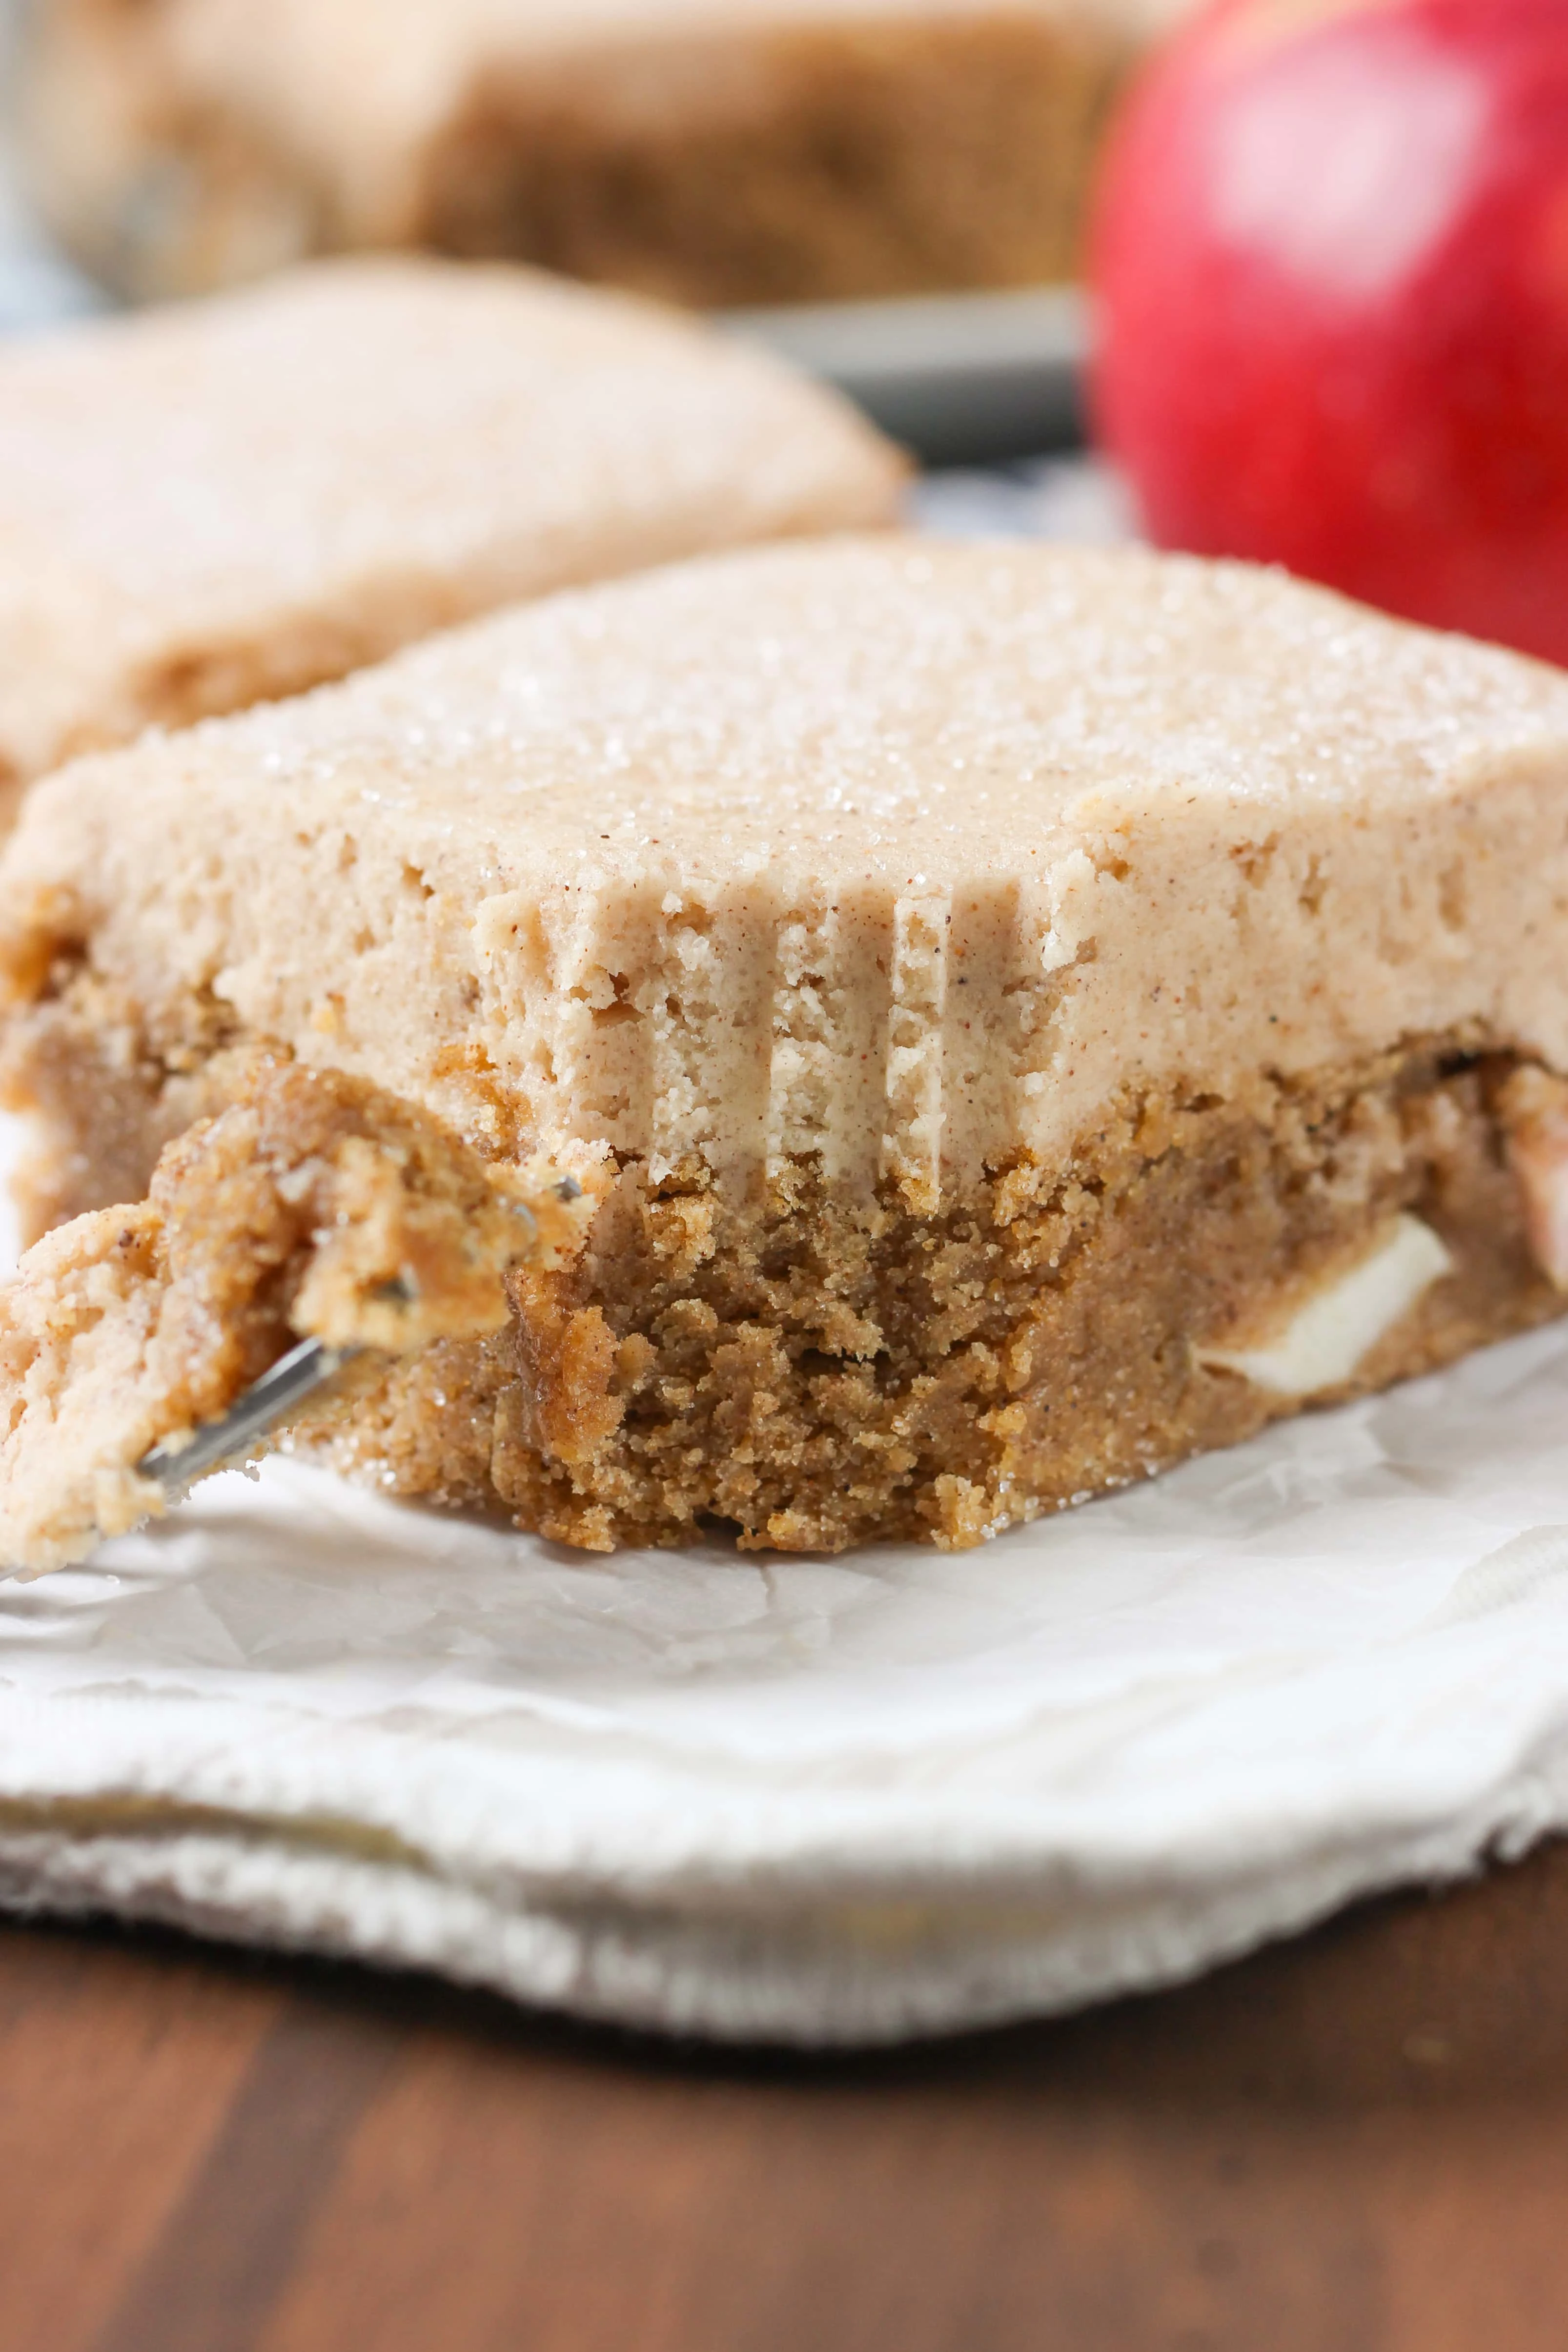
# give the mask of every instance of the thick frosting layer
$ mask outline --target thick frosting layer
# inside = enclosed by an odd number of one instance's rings
[[[1258,1076],[1353,1063],[1411,1036],[1470,1033],[1568,1069],[1568,677],[1498,650],[1409,628],[1267,572],[1146,554],[883,539],[752,551],[551,601],[441,638],[339,688],[71,767],[37,790],[0,870],[5,953],[26,994],[60,946],[83,949],[111,1004],[135,1004],[155,1051],[178,1048],[194,1000],[229,1009],[243,1027],[424,1099],[470,1133],[505,1139],[515,1106],[538,1139],[601,1139],[663,1171],[695,1154],[735,1181],[803,1152],[856,1187],[891,1175],[916,1202],[1021,1149],[1060,1156],[1130,1087],[1242,1095]]]
[[[531,272],[373,260],[304,269],[259,291],[134,320],[92,324],[7,350],[0,359],[0,773],[34,774],[76,748],[127,738],[153,717],[227,707],[340,674],[435,628],[538,592],[748,539],[891,520],[899,499],[901,461],[842,402],[769,359],[636,299],[576,289]]]

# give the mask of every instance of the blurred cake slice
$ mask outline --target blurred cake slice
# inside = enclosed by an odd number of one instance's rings
[[[1377,1387],[1561,1312],[1568,1116],[1568,677],[1511,655],[1395,624],[1274,573],[1150,555],[883,539],[712,558],[480,623],[321,695],[73,766],[37,789],[0,868],[11,1094],[37,1117],[36,1221],[137,1195],[164,1139],[218,1101],[255,1049],[360,1076],[442,1120],[495,1164],[592,1147],[611,1177],[581,1255],[569,1270],[516,1269],[507,1332],[390,1366],[324,1439],[331,1458],[398,1491],[485,1506],[579,1545],[676,1540],[717,1521],[752,1546],[819,1547],[919,1535],[953,1546],[1246,1435],[1283,1412]]]
[[[502,604],[710,548],[892,520],[900,499],[902,460],[833,394],[670,312],[519,271],[377,260],[320,265],[259,290],[135,320],[94,322],[0,350],[0,795],[73,752],[298,690],[380,658],[413,639]]]
[[[20,110],[32,189],[66,244],[109,282],[139,296],[210,288],[323,250],[399,246],[528,261],[704,306],[806,300],[1055,280],[1075,268],[1088,180],[1109,105],[1147,40],[1193,0],[37,0],[20,77]]]

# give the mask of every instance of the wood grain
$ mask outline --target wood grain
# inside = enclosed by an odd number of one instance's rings
[[[1555,1847],[1475,1888],[1378,1905],[1192,1988],[1081,2018],[902,2053],[828,2060],[678,2049],[570,2029],[425,1982],[206,1951],[175,1938],[47,1928],[0,1929],[0,2352],[1561,2352],[1568,2329],[1568,1847]]]

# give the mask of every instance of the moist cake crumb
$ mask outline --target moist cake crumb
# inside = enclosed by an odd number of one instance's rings
[[[428,1115],[348,1077],[256,1056],[229,1105],[162,1150],[146,1201],[87,1213],[37,1244],[0,1297],[0,1561],[31,1572],[62,1566],[166,1507],[163,1487],[137,1470],[154,1444],[178,1444],[223,1412],[298,1338],[394,1356],[497,1330],[508,1321],[506,1269],[527,1254],[557,1265],[576,1253],[594,1205],[590,1188],[486,1166]]]
[[[52,0],[36,12],[18,72],[23,156],[34,195],[69,247],[109,281],[144,299],[256,276],[315,251],[400,247],[521,260],[702,306],[806,301],[1053,281],[1076,272],[1089,181],[1109,109],[1142,52],[1193,0],[163,0],[154,8]]]

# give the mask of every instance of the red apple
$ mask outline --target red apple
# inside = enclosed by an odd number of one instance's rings
[[[1568,662],[1568,0],[1223,0],[1158,57],[1131,101],[1108,155],[1092,253],[1098,342],[1092,397],[1103,442],[1130,477],[1150,532],[1161,544],[1278,562],[1395,611]]]

